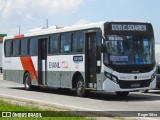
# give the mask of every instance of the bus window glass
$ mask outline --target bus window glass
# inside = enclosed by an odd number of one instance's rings
[[[21,42],[21,55],[23,56],[28,55],[28,39],[22,39]]]
[[[61,47],[60,52],[63,53],[70,53],[70,44],[71,38],[71,34],[67,33],[66,34],[62,34],[61,36],[61,40],[60,49]]]
[[[55,54],[59,52],[58,38],[58,35],[54,35],[50,37],[49,46],[49,54]]]
[[[76,32],[74,33],[73,34],[73,39],[72,48],[72,52],[79,53],[83,52],[83,33],[81,32]]]
[[[152,59],[154,55],[153,52],[153,45],[152,38],[148,36],[146,37],[141,36],[123,35],[108,35],[107,37],[107,41],[109,41],[109,48],[110,49],[106,48],[105,61],[104,59],[105,63],[118,64],[153,64],[154,60]]]
[[[13,43],[13,56],[19,56],[20,50],[19,51],[20,47],[20,40],[14,40]]]
[[[31,38],[29,44],[30,44],[29,47],[29,54],[33,56],[36,56],[38,53],[38,40],[34,38]]]
[[[12,40],[7,40],[5,43],[5,53],[6,57],[10,57],[12,54]]]

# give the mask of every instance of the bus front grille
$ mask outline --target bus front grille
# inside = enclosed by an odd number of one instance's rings
[[[135,81],[128,81],[120,80],[118,81],[120,88],[125,89],[136,88],[145,87],[149,87],[151,82],[151,80],[147,80]]]

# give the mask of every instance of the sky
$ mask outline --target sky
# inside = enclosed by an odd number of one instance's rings
[[[155,37],[155,41],[160,44],[160,0],[0,0],[0,33],[5,33],[9,35],[14,35],[19,33],[19,25],[21,29],[21,33],[25,33],[31,29],[38,28],[42,28],[46,26],[46,19],[48,19],[49,26],[59,25],[60,26],[68,26],[78,24],[83,24],[104,21],[124,20],[135,21],[144,21],[152,23],[154,31]]]

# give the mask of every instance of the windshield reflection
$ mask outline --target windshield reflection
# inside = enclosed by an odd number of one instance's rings
[[[153,47],[154,41],[149,37],[144,37],[128,35],[129,36],[121,35],[107,35],[106,46],[106,52],[104,55],[104,62],[107,64],[153,64]]]

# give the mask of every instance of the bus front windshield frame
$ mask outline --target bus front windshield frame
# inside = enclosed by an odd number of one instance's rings
[[[147,65],[154,64],[154,37],[152,36],[134,35],[107,35],[106,38],[106,42],[105,40],[106,47],[104,55],[104,62],[105,64],[122,65]]]

